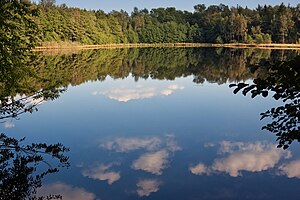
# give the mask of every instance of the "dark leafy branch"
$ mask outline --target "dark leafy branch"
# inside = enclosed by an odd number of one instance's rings
[[[235,87],[234,92],[235,94],[241,91],[244,96],[250,93],[252,98],[260,95],[266,97],[270,95],[276,100],[283,101],[284,105],[271,109],[261,114],[261,119],[269,118],[273,121],[262,127],[262,129],[268,130],[276,135],[279,142],[278,147],[286,149],[295,140],[300,141],[300,126],[299,128],[300,120],[300,66],[300,55],[291,60],[273,63],[267,62],[258,65],[252,66],[252,72],[259,70],[266,71],[265,76],[254,79],[253,84],[240,83],[236,84],[231,84],[230,87]]]
[[[44,143],[34,143],[27,145],[23,145],[24,138],[19,140],[9,137],[2,133],[0,136],[0,200],[17,199],[48,199],[59,198],[59,196],[37,197],[36,192],[37,188],[41,187],[42,180],[46,175],[57,172],[59,171],[59,167],[69,167],[68,157],[63,154],[69,150],[60,143],[48,145]],[[54,167],[46,161],[47,157],[50,157],[58,162],[58,167]],[[41,163],[47,164],[47,169],[43,171],[38,167],[42,164]]]
[[[49,100],[53,100],[59,97],[59,94],[66,90],[63,88],[54,88],[50,89],[43,89],[40,91],[32,95],[24,96],[18,98],[11,96],[13,97],[0,97],[0,119],[14,118],[18,120],[18,116],[22,114],[27,112],[31,113],[35,111],[37,111],[37,106],[43,102]]]

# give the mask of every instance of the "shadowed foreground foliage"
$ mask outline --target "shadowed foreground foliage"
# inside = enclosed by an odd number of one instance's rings
[[[27,145],[23,145],[24,138],[19,140],[9,137],[2,133],[0,136],[0,200],[17,199],[40,199],[38,200],[47,199],[56,199],[61,197],[56,195],[55,196],[39,197],[35,196],[37,188],[41,187],[42,179],[48,174],[54,173],[59,171],[59,167],[65,167],[69,166],[68,159],[63,153],[69,150],[60,143],[48,145],[44,143],[34,143]],[[52,163],[54,159],[58,161],[58,167],[54,167],[46,161],[47,157],[52,157]],[[42,162],[48,166],[46,170],[35,173]]]
[[[0,136],[0,200],[23,199],[50,199],[61,198],[58,196],[36,197],[36,192],[37,188],[41,187],[42,179],[48,174],[54,173],[59,171],[59,168],[69,166],[68,157],[63,154],[69,150],[60,143],[54,144],[38,143],[24,144],[24,138],[19,140],[1,133]],[[0,119],[2,124],[9,119],[19,119],[19,116],[24,113],[36,111],[39,104],[44,101],[56,99],[63,90],[52,87],[42,89],[36,92],[31,92],[27,95],[23,94],[21,96],[18,92],[25,88],[17,84],[11,84],[11,81],[2,79],[1,86],[8,89],[4,90],[0,93]],[[20,73],[18,77],[15,81],[22,83],[24,78],[29,76],[20,76]],[[12,68],[12,70],[20,70],[17,68]],[[5,96],[9,94],[11,96]]]
[[[244,96],[250,93],[252,98],[260,95],[264,97],[271,95],[276,100],[282,101],[284,105],[274,108],[272,108],[261,114],[261,119],[270,118],[271,122],[261,128],[269,131],[277,136],[277,141],[279,141],[278,148],[287,149],[294,140],[300,141],[300,129],[299,125],[300,113],[300,56],[294,57],[294,59],[287,61],[273,63],[267,62],[252,67],[252,72],[259,70],[265,71],[265,76],[254,79],[253,84],[240,83],[236,84],[231,84],[230,87],[235,87],[234,93],[241,91]]]
[[[60,196],[37,197],[36,192],[37,188],[41,187],[42,179],[48,174],[54,173],[59,171],[59,168],[69,166],[68,157],[64,154],[69,150],[60,143],[55,144],[37,143],[27,144],[23,144],[25,138],[19,140],[1,133],[0,136],[0,200],[23,199],[51,199],[60,198]],[[0,84],[1,88],[0,97],[0,122],[3,123],[9,119],[19,119],[20,115],[27,112],[31,113],[37,110],[37,106],[44,101],[53,100],[59,97],[60,93],[65,90],[62,88],[56,88],[53,84],[49,84],[48,87],[35,91],[31,88],[27,88],[24,79],[32,80],[32,76],[38,79],[32,71],[26,65],[3,70],[0,70],[0,74],[1,80]],[[17,75],[15,76],[7,76],[7,74],[12,75]]]
[[[63,90],[55,85],[49,83],[47,87],[36,90],[30,86],[32,80],[37,79],[42,82],[47,82],[47,80],[37,77],[33,70],[28,66],[28,62],[31,58],[31,50],[37,43],[38,28],[33,19],[39,13],[35,6],[26,0],[1,0],[0,3],[0,98],[0,122],[3,123],[9,118],[18,119],[19,114],[36,111],[36,106],[43,101],[56,99]],[[41,187],[42,179],[48,174],[58,172],[60,167],[69,167],[68,158],[64,153],[69,150],[60,143],[54,144],[38,143],[24,144],[24,138],[19,140],[1,133],[0,136],[0,200],[47,199],[59,198],[59,196],[37,197],[36,192],[37,188]],[[43,162],[46,166],[40,166]]]

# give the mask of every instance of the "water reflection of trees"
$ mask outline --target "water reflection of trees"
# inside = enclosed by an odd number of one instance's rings
[[[257,64],[263,60],[269,60],[271,61],[288,59],[297,55],[298,51],[268,50],[253,49],[191,48],[135,48],[131,49],[111,49],[87,50],[75,53],[59,54],[49,54],[37,53],[32,60],[29,68],[34,72],[34,75],[26,74],[23,79],[19,81],[20,85],[26,85],[26,87],[15,87],[22,88],[21,92],[30,94],[30,90],[35,91],[42,91],[41,88],[51,88],[55,90],[56,87],[66,87],[70,84],[75,86],[88,81],[103,81],[109,76],[115,79],[123,78],[131,76],[136,80],[149,78],[161,80],[173,80],[179,77],[193,76],[193,81],[196,83],[208,82],[221,84],[229,82],[243,82],[249,79],[257,79],[260,77],[266,77],[268,73],[267,67],[253,71],[247,66]],[[1,86],[0,90],[5,91]]]
[[[172,80],[178,77],[194,76],[194,82],[201,83],[205,81],[222,84],[228,81],[242,81],[256,76],[252,74],[247,67],[250,64],[255,64],[261,59],[268,59],[273,57],[277,53],[270,50],[257,50],[227,49],[197,48],[142,48],[140,49],[113,49],[84,51],[76,53],[43,56],[42,54],[38,54],[38,59],[34,61],[35,66],[40,66],[35,69],[39,75],[51,80],[61,82],[65,87],[69,84],[76,85],[92,80],[105,80],[108,75],[116,79],[128,77],[132,75],[135,80],[150,78],[162,80]],[[291,52],[282,52],[287,58],[297,52],[289,51]]]
[[[272,108],[261,114],[261,119],[268,118],[272,120],[266,125],[261,128],[267,130],[276,135],[279,142],[278,147],[286,149],[295,140],[300,141],[300,75],[300,56],[298,56],[288,61],[272,62],[268,61],[251,67],[252,72],[258,72],[259,75],[253,80],[253,84],[247,84],[242,82],[237,84],[233,84],[230,86],[235,87],[234,94],[241,90],[244,95],[251,92],[251,97],[261,96],[266,97],[270,94],[276,100],[282,101],[284,105]]]
[[[68,158],[64,153],[69,150],[60,143],[54,144],[39,143],[25,144],[25,138],[17,139],[1,133],[0,136],[0,200],[17,199],[44,199],[57,198],[60,196],[36,197],[36,190],[42,185],[42,180],[46,175],[57,172],[60,167],[65,167],[69,165]],[[50,81],[39,77],[32,68],[23,65],[10,67],[3,65],[0,69],[0,119],[2,123],[11,118],[18,119],[21,114],[37,110],[37,105],[43,101],[52,100],[57,98],[64,88],[58,87]],[[45,166],[41,166],[44,162]]]

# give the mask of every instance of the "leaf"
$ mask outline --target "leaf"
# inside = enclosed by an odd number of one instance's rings
[[[268,91],[262,91],[262,95],[263,97],[267,97],[268,95]]]
[[[235,94],[236,94],[242,89],[237,87],[233,92]]]
[[[276,94],[273,95],[273,97],[276,101],[277,100],[280,98],[280,95],[276,93]]]
[[[236,84],[230,84],[229,86],[230,88],[235,87],[238,85]]]

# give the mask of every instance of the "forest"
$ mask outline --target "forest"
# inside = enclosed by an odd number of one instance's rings
[[[89,10],[69,7],[65,4],[60,5],[56,5],[55,0],[42,0],[37,4],[32,2],[32,6],[38,10],[38,15],[33,18],[38,25],[40,32],[37,36],[40,44],[46,44],[52,42],[59,42],[86,44],[108,44],[131,43],[177,43],[181,42],[188,43],[246,43],[250,44],[255,43],[300,43],[300,3],[295,7],[283,4],[274,6],[266,5],[258,5],[256,9],[251,9],[238,6],[234,7],[230,7],[222,4],[207,6],[203,4],[195,5],[193,12],[178,10],[173,7],[166,8],[144,9],[134,8],[130,14],[123,10],[118,11],[114,10],[108,13],[101,10]]]

